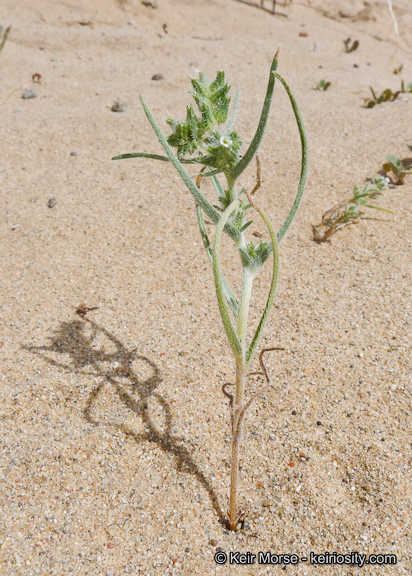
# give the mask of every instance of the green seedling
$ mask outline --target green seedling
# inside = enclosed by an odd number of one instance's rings
[[[401,91],[394,92],[393,93],[391,89],[387,89],[382,92],[380,96],[376,94],[371,86],[370,89],[372,94],[372,98],[366,98],[364,104],[365,108],[373,108],[376,104],[380,104],[384,102],[392,102],[396,100],[401,92]]]
[[[382,195],[387,186],[389,179],[382,176],[377,176],[370,182],[369,182],[362,188],[355,186],[353,190],[351,198],[336,205],[324,213],[320,224],[312,227],[314,240],[319,243],[328,241],[332,235],[342,228],[354,223],[358,222],[362,215],[359,209],[366,208],[370,208],[396,214],[390,210],[370,203],[371,200],[375,200]]]
[[[401,84],[401,92],[404,93],[412,93],[412,82],[411,82],[406,85],[404,81],[402,81]]]
[[[407,174],[412,172],[412,159],[406,159],[402,160],[394,155],[387,155],[387,162],[383,166],[383,170],[392,177],[394,184],[399,185],[404,185],[404,179]]]
[[[331,82],[328,82],[323,79],[315,85],[315,88],[316,90],[325,91],[331,86]]]
[[[11,27],[7,27],[3,33],[3,27],[4,26],[0,25],[0,53],[3,48],[8,37]]]
[[[355,40],[352,42],[350,37],[343,41],[343,42],[345,46],[345,51],[346,53],[350,53],[356,50],[359,46],[359,41],[357,40]]]
[[[260,365],[266,382],[260,390],[246,399],[247,378],[273,305],[278,277],[279,261],[279,245],[293,221],[300,204],[306,183],[308,159],[308,146],[303,122],[298,106],[289,86],[282,76],[277,73],[278,52],[272,62],[266,94],[256,132],[248,148],[243,153],[241,138],[233,126],[239,107],[240,88],[236,95],[232,111],[229,117],[230,95],[224,72],[218,72],[215,80],[211,83],[202,72],[197,79],[192,79],[192,94],[198,109],[197,113],[192,105],[187,106],[186,120],[177,121],[169,117],[166,122],[172,130],[168,137],[164,135],[143,97],[140,98],[146,116],[166,154],[165,156],[140,152],[120,155],[113,159],[136,158],[148,158],[172,163],[194,198],[199,230],[213,273],[218,304],[224,328],[234,357],[235,371],[235,384],[226,383],[221,390],[229,400],[232,436],[230,500],[228,526],[232,531],[239,527],[238,504],[240,447],[245,416],[251,405],[271,385],[263,360],[264,349],[260,353]],[[264,134],[272,102],[275,80],[279,81],[287,92],[299,130],[302,149],[300,181],[293,204],[285,220],[277,233],[265,212],[256,204],[254,197],[260,185],[259,169],[257,183],[251,192],[238,185],[238,180],[256,156]],[[258,271],[272,254],[272,276],[267,299],[259,322],[253,334],[248,339],[248,316],[254,281]],[[221,266],[221,242],[224,234],[237,249],[242,270],[242,282],[239,301],[231,288]],[[268,230],[271,241],[255,243],[246,237],[251,223],[249,213],[255,211]],[[201,183],[205,178],[212,183],[217,198],[213,205],[200,190]],[[214,238],[210,237],[205,225],[205,214],[215,227]],[[192,179],[185,168],[185,164],[198,166],[197,176]],[[232,387],[233,393],[228,392],[227,387]]]

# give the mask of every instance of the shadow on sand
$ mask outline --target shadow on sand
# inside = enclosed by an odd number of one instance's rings
[[[206,491],[222,525],[227,527],[227,520],[223,513],[216,494],[210,482],[199,468],[181,439],[172,435],[174,423],[170,405],[161,395],[155,392],[162,379],[159,369],[153,361],[146,357],[138,354],[136,350],[129,350],[112,333],[88,318],[61,323],[49,339],[52,343],[48,346],[24,346],[23,349],[35,354],[62,371],[95,376],[101,381],[90,393],[83,411],[85,419],[92,425],[105,425],[122,431],[138,443],[145,442],[153,442],[166,453],[174,456],[176,470],[193,475]],[[99,395],[105,386],[112,386],[121,403],[142,420],[144,433],[137,433],[127,426],[127,423],[103,422],[93,416],[93,409]],[[163,414],[165,423],[162,431],[158,430],[149,413],[149,402],[157,402]],[[132,365],[137,362],[144,368],[144,372],[151,374],[146,378],[139,377]],[[59,362],[60,358],[68,359],[65,363]],[[105,351],[108,343],[111,351]],[[100,342],[107,345],[99,346]]]

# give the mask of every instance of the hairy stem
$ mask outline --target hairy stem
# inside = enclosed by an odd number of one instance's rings
[[[246,369],[243,358],[236,358],[236,389],[233,407],[232,434],[231,474],[230,498],[229,509],[229,522],[230,530],[235,531],[237,524],[238,496],[239,490],[239,473],[240,451],[243,423],[241,416],[243,410],[246,373]]]

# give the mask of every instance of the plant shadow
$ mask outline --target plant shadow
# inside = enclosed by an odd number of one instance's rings
[[[276,8],[277,0],[271,0],[272,6],[271,8],[267,8],[264,3],[260,0],[260,3],[258,4],[255,2],[248,0],[236,0],[241,3],[246,4],[252,7],[257,8],[272,15],[280,16],[288,18],[287,14],[277,11],[276,12]],[[286,5],[285,3],[282,5]]]
[[[49,338],[52,343],[48,346],[23,346],[22,348],[40,357],[45,361],[63,371],[97,377],[101,381],[89,394],[83,414],[87,422],[96,426],[108,426],[122,431],[138,443],[149,442],[156,444],[163,452],[174,456],[176,469],[181,472],[193,475],[206,491],[220,523],[226,528],[229,523],[220,506],[218,498],[211,484],[179,437],[173,435],[174,422],[170,405],[165,398],[155,391],[163,379],[158,366],[150,359],[137,353],[136,349],[130,350],[113,334],[89,318],[84,318],[61,323]],[[110,386],[122,404],[134,413],[141,421],[144,433],[137,433],[126,421],[118,422],[107,420],[101,421],[93,413],[99,396],[106,386]],[[149,407],[156,402],[164,417],[163,430],[159,430],[150,414]],[[133,362],[138,363],[147,377],[141,377],[133,367]],[[108,345],[111,351],[105,351]]]

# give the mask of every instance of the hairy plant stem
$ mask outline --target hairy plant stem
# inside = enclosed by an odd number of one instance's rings
[[[231,530],[236,530],[238,499],[240,445],[241,443],[245,384],[247,368],[245,361],[246,355],[246,336],[248,315],[253,283],[254,273],[250,271],[247,267],[243,267],[243,272],[242,295],[239,314],[237,332],[241,347],[241,356],[235,357],[236,371],[236,377],[234,403],[232,408],[233,412],[231,472],[230,502],[229,511],[229,521]]]
[[[247,370],[245,364],[243,356],[236,358],[236,387],[233,408],[232,444],[231,465],[231,481],[230,492],[229,515],[229,524],[230,530],[235,531],[237,524],[238,499],[239,489],[239,473],[240,447],[242,434],[243,424],[242,412],[244,407],[244,397],[246,374]]]

